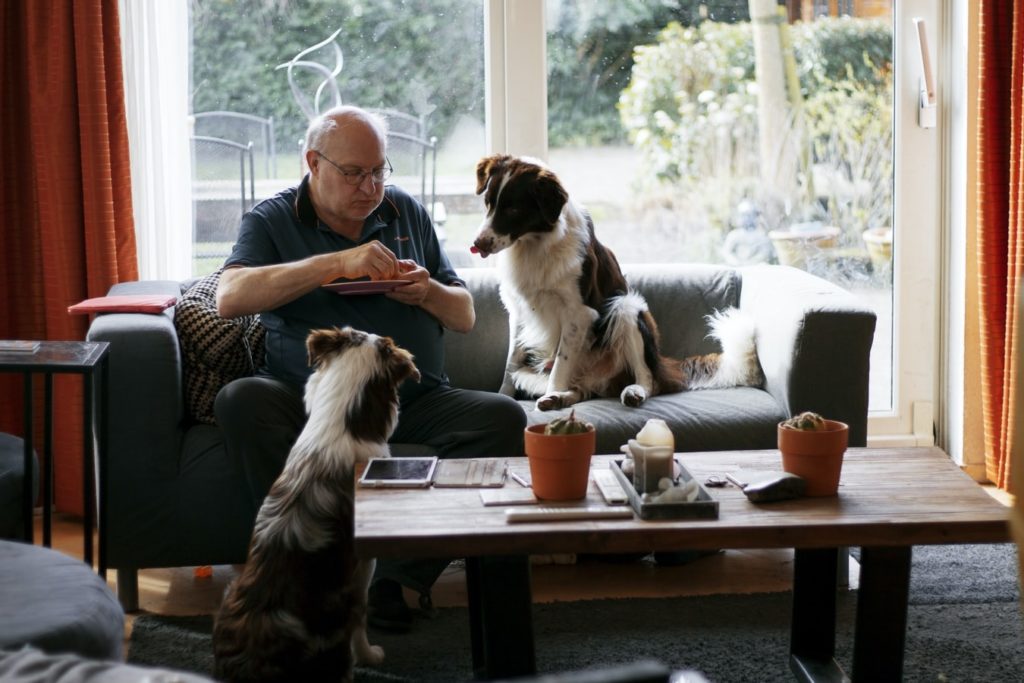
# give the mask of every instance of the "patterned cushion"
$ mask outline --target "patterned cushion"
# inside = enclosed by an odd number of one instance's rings
[[[263,360],[265,331],[257,315],[226,319],[218,314],[216,306],[216,290],[222,270],[219,270],[199,280],[183,294],[175,309],[175,323],[183,356],[183,369],[187,408],[191,417],[200,423],[215,424],[213,405],[220,388],[236,378],[252,375]]]

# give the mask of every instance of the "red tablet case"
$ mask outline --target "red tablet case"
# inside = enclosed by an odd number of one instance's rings
[[[174,295],[156,294],[158,295],[115,295],[88,299],[68,307],[68,313],[73,314],[83,314],[121,312],[150,313],[159,313],[176,303],[177,299]]]

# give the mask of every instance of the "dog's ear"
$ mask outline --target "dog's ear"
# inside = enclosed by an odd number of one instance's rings
[[[306,340],[309,367],[316,367],[331,352],[351,343],[352,339],[352,331],[350,327],[345,328],[319,329],[311,331]]]
[[[477,184],[475,193],[480,194],[484,191],[495,167],[499,165],[509,158],[508,155],[492,155],[482,158],[478,163],[476,169]]]
[[[541,169],[538,174],[537,181],[534,186],[534,195],[543,218],[548,222],[552,224],[556,223],[568,199],[568,194],[561,184],[556,175],[545,169]]]
[[[413,356],[405,350],[396,346],[393,356],[392,364],[396,371],[399,381],[411,379],[418,384],[421,380],[421,375],[414,362]]]
[[[411,377],[417,383],[421,381],[421,375],[415,364],[413,355],[405,349],[396,345],[391,337],[380,337],[377,341],[377,348],[384,359],[385,365],[395,378],[397,384]]]

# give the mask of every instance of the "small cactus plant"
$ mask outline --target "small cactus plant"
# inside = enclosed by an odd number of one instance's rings
[[[584,420],[576,419],[574,410],[572,410],[568,417],[557,418],[546,424],[544,431],[544,435],[564,435],[584,433],[594,429],[592,424]]]
[[[799,414],[783,422],[782,427],[787,428],[805,431],[826,431],[826,426],[825,419],[816,413],[808,411]]]

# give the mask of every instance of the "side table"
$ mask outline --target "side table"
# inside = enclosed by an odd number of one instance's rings
[[[52,429],[53,375],[63,373],[81,374],[83,378],[83,502],[84,560],[91,568],[93,561],[93,507],[95,503],[99,537],[98,570],[101,577],[106,575],[106,553],[104,527],[105,454],[107,443],[106,421],[109,342],[63,341],[40,341],[35,351],[0,351],[0,372],[16,372],[22,374],[24,405],[24,440],[26,471],[31,473],[33,445],[33,410],[34,374],[44,374],[45,415],[43,463],[43,545],[49,547],[51,543],[51,515],[53,476]],[[23,499],[26,541],[33,543],[33,527],[31,477],[26,477]]]

